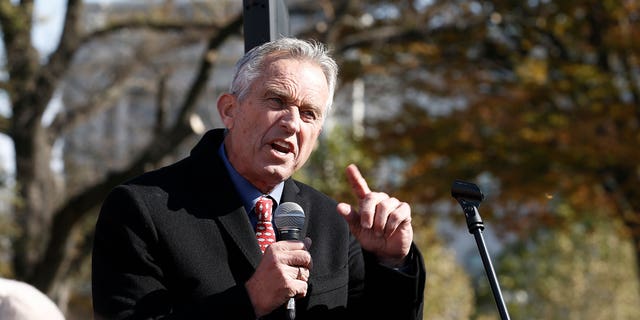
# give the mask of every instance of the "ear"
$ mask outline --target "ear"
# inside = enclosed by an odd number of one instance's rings
[[[223,93],[218,99],[217,104],[217,108],[221,119],[226,129],[230,129],[233,127],[234,119],[235,113],[236,115],[237,100],[235,96],[229,93]]]

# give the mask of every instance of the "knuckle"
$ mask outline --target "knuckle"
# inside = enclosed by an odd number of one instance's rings
[[[297,291],[292,287],[288,287],[287,293],[287,297],[292,297],[296,295],[297,293]]]

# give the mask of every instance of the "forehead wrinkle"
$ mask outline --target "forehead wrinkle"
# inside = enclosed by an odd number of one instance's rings
[[[263,78],[253,82],[256,84],[262,80],[262,85],[264,90],[263,95],[274,94],[284,100],[288,103],[292,103],[299,106],[316,110],[320,115],[325,113],[326,102],[321,101],[323,96],[322,89],[325,86],[319,85],[310,85],[304,82],[305,78],[299,78],[298,70],[294,71],[284,68],[277,61],[290,59],[301,64],[308,64],[313,67],[317,67],[325,84],[326,80],[320,66],[312,62],[301,59],[291,58],[285,55],[283,56],[276,54],[272,54],[263,66]],[[305,96],[301,96],[303,90],[305,90]]]

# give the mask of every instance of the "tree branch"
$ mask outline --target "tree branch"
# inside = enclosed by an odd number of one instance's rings
[[[181,113],[175,125],[157,136],[140,155],[125,169],[108,174],[106,178],[94,185],[84,189],[84,191],[72,197],[55,212],[51,227],[51,237],[48,241],[44,256],[38,261],[28,282],[45,292],[50,290],[60,271],[60,267],[66,258],[67,253],[65,249],[70,239],[71,231],[81,219],[89,213],[91,209],[98,207],[106,194],[117,185],[132,177],[144,173],[149,163],[156,163],[171,152],[188,137],[193,134],[189,125],[188,117],[194,108],[196,99],[206,84],[211,67],[210,54],[224,42],[230,36],[237,33],[242,24],[242,16],[240,15],[217,33],[212,36],[204,54],[198,75],[195,79],[181,109]]]
[[[67,0],[67,6],[62,33],[57,47],[51,55],[46,66],[43,69],[48,71],[41,76],[46,79],[60,79],[68,68],[72,58],[80,44],[80,35],[78,30],[79,19],[82,8],[82,0]]]
[[[156,98],[157,111],[155,124],[154,131],[156,135],[161,134],[164,129],[166,125],[166,116],[168,108],[166,100],[167,90],[167,80],[168,76],[166,72],[164,72],[161,75],[157,85],[158,88]]]
[[[80,41],[82,44],[87,43],[97,38],[100,38],[114,33],[118,31],[129,29],[143,29],[163,32],[180,31],[197,31],[204,32],[218,29],[218,32],[223,32],[219,29],[226,27],[224,26],[214,25],[210,23],[196,22],[172,21],[149,19],[138,19],[136,20],[122,21],[113,23],[108,25],[103,28],[94,31],[82,37]]]
[[[5,134],[9,134],[11,126],[11,123],[9,118],[2,116],[0,116],[0,133]]]
[[[73,129],[78,125],[83,123],[92,116],[115,106],[118,99],[122,98],[122,93],[126,88],[130,86],[130,81],[126,80],[140,68],[128,65],[127,68],[121,68],[115,75],[109,86],[105,90],[101,90],[100,94],[92,95],[90,99],[83,104],[59,113],[49,127],[49,139],[54,140],[65,132],[68,132]]]
[[[195,41],[201,41],[201,38],[184,37],[180,37],[177,41],[173,42],[164,41],[160,51],[151,52],[149,46],[141,43],[139,51],[135,53],[135,62],[121,66],[117,68],[113,68],[115,76],[110,85],[105,88],[100,90],[98,94],[92,94],[90,99],[81,106],[77,106],[63,113],[58,114],[50,126],[49,131],[49,135],[50,139],[56,139],[58,136],[75,128],[78,124],[82,124],[87,119],[97,114],[114,106],[123,93],[134,81],[136,72],[146,67],[155,69],[153,59],[155,56],[164,54],[172,50],[194,44]]]
[[[36,90],[37,94],[32,95],[39,101],[34,105],[36,116],[40,119],[53,95],[57,86],[67,70],[78,47],[78,37],[79,39],[78,27],[80,12],[82,8],[82,0],[68,0],[63,29],[58,46],[51,55],[46,65],[39,68],[36,77]]]
[[[215,59],[214,52],[226,39],[242,27],[242,14],[240,14],[224,27],[218,31],[216,35],[211,38],[203,55],[198,72],[182,105],[178,117],[178,124],[182,122],[187,123],[190,114],[196,106],[196,99],[204,89],[208,81],[209,73]]]

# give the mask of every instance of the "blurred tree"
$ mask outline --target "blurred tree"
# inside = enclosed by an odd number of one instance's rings
[[[412,203],[415,213],[428,221],[427,210],[437,201],[447,202],[452,179],[477,180],[487,195],[487,212],[497,216],[505,231],[527,234],[541,227],[567,225],[577,217],[552,209],[555,202],[566,202],[578,211],[590,207],[602,207],[622,222],[640,254],[640,199],[637,188],[640,169],[637,164],[640,114],[638,39],[640,9],[637,0],[538,1],[350,0],[290,1],[293,30],[302,37],[319,39],[333,47],[341,67],[341,87],[364,80],[367,121],[363,139],[351,149],[349,145],[333,146],[322,140],[319,157],[309,164],[307,178],[323,180],[319,184],[341,190],[334,177],[344,162],[370,158],[363,170],[384,173],[376,177],[378,189],[401,191],[397,196]],[[0,131],[14,140],[16,160],[16,189],[19,196],[12,211],[19,234],[14,237],[12,273],[49,292],[63,268],[85,258],[90,233],[78,232],[81,224],[91,225],[90,213],[112,186],[159,163],[193,133],[195,108],[218,56],[215,51],[227,39],[240,33],[240,9],[226,2],[188,1],[199,14],[185,22],[172,15],[176,1],[157,2],[154,10],[127,14],[92,29],[84,26],[81,0],[68,0],[64,29],[58,47],[50,56],[40,56],[32,46],[33,1],[0,0],[0,17],[5,55],[2,88],[9,99],[12,114],[0,117]],[[60,184],[50,166],[54,145],[88,120],[112,108],[133,85],[125,80],[144,73],[145,87],[156,96],[152,126],[142,147],[124,151],[132,157],[103,173],[77,175],[71,184]],[[200,57],[180,96],[166,95],[173,69],[159,68],[172,60],[174,49],[198,42],[207,39],[198,52]],[[84,91],[49,122],[43,120],[50,101],[65,82]],[[97,67],[110,57],[97,44],[129,38],[128,54],[112,56],[109,67]],[[70,72],[95,71],[96,78],[71,80]],[[335,108],[337,119],[350,118],[348,108]],[[341,151],[335,160],[323,150]],[[338,93],[337,100],[348,105],[350,99]],[[363,147],[366,153],[346,153]]]
[[[192,2],[195,7],[192,11],[201,13],[185,21],[175,15],[172,1],[158,4],[143,15],[120,15],[92,28],[84,14],[82,0],[67,1],[62,33],[56,49],[49,56],[42,56],[32,45],[32,34],[35,22],[33,1],[20,1],[0,0],[0,21],[4,49],[2,89],[8,98],[11,114],[0,118],[0,131],[14,141],[15,153],[15,187],[18,200],[10,211],[18,232],[12,243],[12,263],[10,267],[13,277],[29,282],[45,292],[52,294],[60,274],[75,259],[80,262],[86,257],[91,235],[76,232],[85,217],[100,204],[105,194],[114,186],[128,177],[141,173],[175,150],[176,146],[193,134],[192,121],[197,99],[205,88],[211,68],[216,61],[215,50],[229,37],[238,35],[242,20],[238,9],[233,15],[227,12],[228,3],[218,3],[214,11],[203,2]],[[61,88],[73,75],[69,70],[81,68],[77,63],[91,67],[91,60],[78,60],[78,53],[114,34],[126,33],[134,30],[150,33],[175,33],[182,36],[180,41],[164,42],[165,47],[174,48],[207,40],[200,54],[201,58],[193,66],[193,76],[183,94],[173,121],[160,116],[146,145],[135,153],[124,165],[101,175],[99,179],[81,184],[81,188],[66,190],[51,167],[53,145],[79,125],[113,107],[126,89],[131,75],[165,52],[161,50],[154,53],[139,51],[135,58],[121,64],[107,72],[94,69],[93,77],[101,77],[103,86],[96,88],[77,86],[73,90],[83,90],[88,98],[64,107],[52,120],[44,120],[47,108]],[[158,94],[157,114],[164,115],[162,94]]]
[[[550,210],[549,201],[566,201],[577,210],[601,206],[624,223],[640,258],[640,168],[638,163],[640,135],[640,54],[637,39],[640,33],[640,4],[636,1],[491,1],[436,1],[351,1],[342,19],[351,18],[338,31],[326,33],[343,57],[345,81],[357,75],[367,80],[369,107],[372,111],[363,144],[372,158],[390,158],[404,162],[403,179],[394,182],[412,202],[428,205],[438,200],[449,199],[450,184],[456,178],[478,181],[488,195],[487,213],[497,214],[504,230],[525,234],[538,227],[562,225],[572,219]],[[346,5],[335,5],[336,11]]]
[[[425,265],[428,271],[425,293],[425,305],[423,319],[459,320],[468,319],[476,312],[475,296],[471,280],[467,272],[458,262],[454,251],[438,237],[433,224],[429,222],[421,222],[418,218],[415,223],[416,229],[414,240],[421,249],[425,258]]]
[[[314,152],[305,166],[295,174],[295,178],[315,187],[336,199],[357,201],[353,195],[350,187],[346,180],[345,169],[350,163],[356,163],[363,173],[370,169],[372,165],[371,159],[366,159],[363,154],[357,146],[357,139],[353,138],[353,134],[348,131],[347,127],[341,126],[337,126],[329,130],[324,130]],[[369,184],[373,181],[369,179]]]
[[[474,295],[470,279],[461,265],[457,262],[454,252],[445,245],[438,237],[431,220],[419,219],[413,220],[414,230],[414,241],[422,251],[428,273],[425,294],[425,300],[424,319],[462,320],[469,319],[475,310]],[[355,199],[345,177],[344,170],[349,163],[357,163],[360,169],[367,178],[369,185],[377,185],[377,176],[371,170],[374,163],[372,159],[367,159],[357,146],[358,138],[353,133],[348,131],[349,126],[334,126],[330,131],[325,131],[308,163],[296,174],[296,178],[316,187],[334,198],[355,204]],[[394,190],[386,190],[392,194]]]
[[[498,261],[498,266],[505,275],[500,279],[512,318],[517,319],[638,319],[640,315],[640,291],[637,273],[627,266],[633,265],[634,250],[629,239],[618,236],[616,222],[597,216],[581,218],[584,223],[570,225],[561,230],[545,229],[536,230],[531,237],[510,245]],[[559,211],[572,211],[567,204],[559,206]],[[485,286],[484,299],[491,299],[488,286]]]
[[[525,239],[545,228],[565,228],[583,223],[582,215],[603,215],[621,223],[623,227],[606,229],[633,241],[634,257],[628,261],[640,271],[640,170],[638,145],[640,141],[640,47],[636,41],[640,34],[640,3],[634,0],[616,1],[575,0],[571,1],[439,1],[321,1],[325,20],[317,23],[305,33],[333,44],[341,60],[343,82],[365,79],[367,92],[367,121],[365,137],[360,144],[377,163],[395,168],[385,183],[401,189],[398,196],[410,201],[426,219],[431,208],[459,210],[450,199],[450,183],[457,178],[478,182],[487,195],[484,210],[503,232],[516,234]],[[557,208],[556,203],[565,203],[579,213],[571,214]]]

